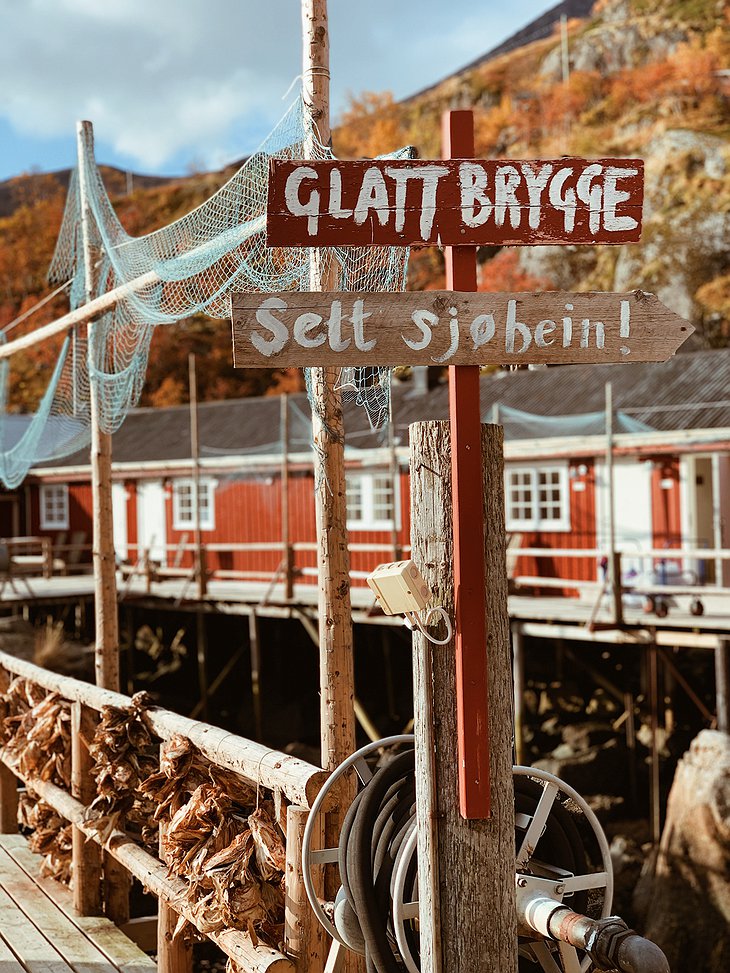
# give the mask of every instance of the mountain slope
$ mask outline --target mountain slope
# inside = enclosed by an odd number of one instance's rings
[[[407,143],[415,144],[423,158],[440,156],[440,116],[447,107],[474,108],[477,152],[485,157],[529,157],[639,155],[646,159],[647,201],[642,242],[625,248],[529,248],[479,251],[481,288],[490,290],[549,288],[620,290],[638,287],[657,292],[674,310],[690,318],[698,330],[694,347],[724,346],[730,337],[730,259],[726,242],[730,237],[730,84],[726,69],[730,61],[729,20],[721,0],[596,0],[589,18],[569,20],[570,78],[563,83],[559,34],[531,37],[544,30],[544,17],[559,18],[566,5],[559,5],[507,41],[510,50],[485,55],[452,76],[398,104],[388,93],[365,93],[354,99],[334,132],[334,151],[341,157],[373,156]],[[66,174],[22,177],[0,185],[0,241],[0,327],[49,291],[44,281],[61,215]],[[223,398],[295,384],[298,379],[290,373],[234,372],[230,362],[230,333],[226,324],[199,319],[160,331],[153,346],[144,401],[148,404],[169,404],[186,399],[187,351],[197,351],[201,360],[200,390],[202,398]],[[123,172],[105,171],[122,222],[130,233],[143,233],[174,220],[204,200],[230,175],[230,171],[171,180],[135,177],[130,195]],[[11,392],[18,407],[32,407],[44,384],[53,347],[17,358]],[[408,286],[414,290],[444,285],[442,255],[433,248],[412,254]],[[63,311],[65,299],[60,295],[29,322],[33,328]]]

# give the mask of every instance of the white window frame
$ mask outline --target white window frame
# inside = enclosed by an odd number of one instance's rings
[[[390,530],[400,528],[400,477],[396,477],[394,485],[390,473],[386,471],[362,472],[347,472],[346,477],[348,500],[352,498],[355,486],[355,482],[359,482],[361,490],[361,515],[356,518],[351,515],[351,506],[348,502],[347,525],[348,530],[363,531]],[[394,487],[393,501],[395,517],[395,524],[392,517],[386,517],[376,516],[377,509],[376,502],[376,484],[378,480],[386,481],[389,490]]]
[[[194,498],[194,480],[189,477],[172,479],[173,530],[180,531],[195,529],[196,523],[193,498]],[[208,531],[215,530],[215,489],[218,482],[211,478],[201,478],[199,482],[200,496],[200,529]],[[191,498],[189,514],[183,511],[181,501],[181,488],[189,489]]]
[[[40,485],[40,528],[44,530],[67,530],[69,526],[69,499],[68,484],[62,483],[50,483]]]
[[[511,531],[521,530],[534,531],[567,532],[571,530],[569,471],[567,463],[551,463],[547,464],[508,464],[505,469],[506,530]],[[554,474],[558,474],[556,485],[559,491],[559,499],[561,514],[558,518],[540,516],[541,499],[540,494],[541,486],[539,482],[540,474]],[[521,484],[514,483],[513,474],[519,475],[523,481],[522,487],[529,487],[531,495],[529,500],[520,500],[518,493]],[[520,505],[529,507],[529,513],[516,513],[515,508]]]

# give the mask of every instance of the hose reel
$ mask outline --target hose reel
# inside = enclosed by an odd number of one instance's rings
[[[351,755],[334,771],[312,806],[303,841],[304,884],[313,910],[329,935],[346,948],[366,956],[368,973],[420,973],[417,837],[415,810],[415,756],[413,735],[397,735],[369,744]],[[666,960],[659,948],[630,930],[622,920],[610,915],[613,895],[613,872],[607,840],[593,811],[574,789],[550,774],[535,768],[513,767],[515,794],[516,884],[520,970],[550,973],[587,973],[589,969],[622,970],[631,973],[670,973]],[[361,786],[345,817],[337,847],[314,850],[312,843],[315,823],[334,784],[354,768]],[[326,864],[338,865],[341,885],[334,903],[323,903],[317,894],[313,871]],[[374,772],[366,758],[394,746],[403,750]]]

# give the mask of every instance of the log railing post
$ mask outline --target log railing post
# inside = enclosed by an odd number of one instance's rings
[[[297,973],[323,973],[326,955],[326,938],[322,927],[311,909],[303,883],[302,870],[302,841],[309,812],[301,807],[291,804],[287,809],[285,895],[285,953],[296,961]],[[324,831],[322,827],[319,839],[315,838],[315,847],[323,847]]]
[[[464,820],[459,811],[456,699],[456,663],[453,644],[431,647],[419,633],[414,633],[414,672],[419,879],[422,973],[463,973],[469,969],[513,973],[518,965],[515,902],[514,798],[512,779],[512,698],[505,546],[502,429],[494,426],[482,426],[484,538],[489,675],[491,818]],[[454,592],[450,438],[448,422],[423,422],[411,426],[411,476],[412,556],[433,592],[432,604],[441,606],[454,618]],[[485,728],[471,727],[471,732],[485,732]]]
[[[0,834],[15,834],[18,830],[18,782],[16,776],[4,763],[0,761]],[[11,675],[4,669],[0,669],[0,692],[6,693],[11,680]]]
[[[97,843],[88,840],[78,827],[72,826],[72,869],[74,906],[81,916],[99,915],[102,910],[102,853]],[[72,702],[71,707],[71,723],[72,769],[71,794],[88,808],[96,796],[96,787],[92,772],[93,762],[88,749],[93,740],[98,718],[95,712],[79,702]]]
[[[182,937],[172,938],[179,919],[178,913],[166,902],[158,897],[157,950],[157,961],[159,973],[192,973],[192,950],[191,945],[185,942]],[[159,859],[164,862],[163,849],[163,841],[166,824],[164,820],[159,821]],[[162,760],[166,744],[162,743],[160,747],[160,756]]]

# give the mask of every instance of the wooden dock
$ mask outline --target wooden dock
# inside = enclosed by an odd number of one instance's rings
[[[194,583],[188,578],[169,578],[148,582],[142,577],[132,577],[120,582],[118,589],[118,603],[158,610],[248,615],[254,612],[261,617],[282,618],[304,618],[316,622],[318,593],[315,585],[304,583],[294,585],[292,598],[287,600],[284,582],[209,580],[205,597],[199,597]],[[730,633],[730,598],[707,587],[696,589],[706,609],[701,617],[690,613],[687,597],[678,597],[676,607],[671,607],[666,618],[645,612],[639,607],[624,607],[623,624],[617,627],[636,636],[626,640],[647,640],[637,630],[649,633],[663,630],[690,633]],[[612,605],[607,595],[594,615],[595,599],[589,597],[537,596],[525,589],[525,593],[512,594],[509,599],[509,614],[513,622],[539,622],[584,628],[593,619],[597,631],[612,625]],[[75,602],[92,603],[95,579],[89,575],[28,579],[28,585],[17,582],[14,591],[7,586],[0,601],[0,608],[15,609],[21,606],[49,606]],[[350,588],[353,621],[357,624],[402,626],[401,616],[385,616],[375,606],[375,598],[368,587]],[[578,640],[585,641],[584,635],[577,634]]]
[[[41,875],[41,858],[30,851],[25,838],[19,835],[3,834],[0,838],[0,908],[3,912],[0,927],[0,962],[5,973],[155,973],[158,965],[109,920],[102,916],[81,916],[74,907],[71,891],[57,881]]]

